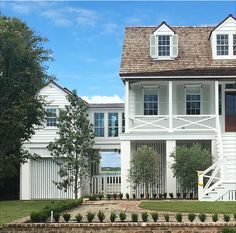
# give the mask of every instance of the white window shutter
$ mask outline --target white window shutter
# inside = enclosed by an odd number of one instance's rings
[[[152,58],[156,58],[157,56],[156,41],[156,36],[154,35],[150,35],[150,55]]]
[[[172,57],[174,57],[174,58],[178,56],[178,35],[176,34],[175,33],[172,37]]]

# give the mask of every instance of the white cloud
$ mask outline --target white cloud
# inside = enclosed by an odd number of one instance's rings
[[[87,97],[89,96],[82,96],[81,98],[85,100],[86,102],[91,103],[121,103],[125,102],[117,95],[111,96],[102,96],[96,95],[98,96]]]
[[[17,3],[12,3],[11,6],[13,11],[20,14],[27,14],[29,13],[31,8],[30,9],[30,5],[25,3],[26,2],[21,2]]]

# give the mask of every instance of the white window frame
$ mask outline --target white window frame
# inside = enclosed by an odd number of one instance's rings
[[[192,116],[190,115],[195,115],[193,116],[197,115],[198,116],[202,114],[202,90],[201,85],[185,85],[185,103],[184,101],[185,105],[185,115]],[[193,87],[199,87],[200,91],[200,114],[187,114],[187,90],[188,88],[192,88]]]
[[[110,138],[114,137],[118,137],[119,135],[119,113],[114,111],[113,112],[109,112],[107,113],[108,119],[107,123],[108,129],[107,127],[108,133],[108,135],[107,133],[108,137],[112,137]],[[109,134],[109,130],[113,128],[112,125],[110,128],[109,123],[109,114],[115,114],[113,113],[117,114],[117,126],[114,128],[117,128],[117,136],[110,136]]]
[[[95,137],[100,138],[105,137],[105,113],[103,112],[94,112],[93,117],[94,133]],[[103,126],[102,128],[99,124],[99,126],[95,126],[95,114],[103,114]],[[101,129],[103,128],[103,136],[99,136],[95,135],[95,130],[96,128]]]
[[[213,59],[236,59],[236,55],[233,54],[233,36],[234,34],[235,36],[236,32],[228,31],[224,31],[220,32],[215,32],[213,36],[212,34],[212,45]],[[217,55],[217,35],[228,35],[228,55]]]
[[[58,107],[54,106],[49,106],[45,108],[45,109],[47,113],[48,109],[55,109],[56,110],[56,125],[58,121],[58,117],[59,111]],[[46,116],[45,127],[48,128],[57,128],[57,126],[48,126],[47,123],[48,118],[55,118],[55,117],[50,117]]]

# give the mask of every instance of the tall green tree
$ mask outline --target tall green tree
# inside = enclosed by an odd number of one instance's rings
[[[142,185],[140,186],[144,188],[144,190],[145,194],[149,194],[149,186],[153,187],[157,185],[159,176],[158,177],[159,171],[160,156],[155,152],[153,148],[145,145],[144,145],[140,147],[139,147],[135,153],[133,155],[130,163],[129,180],[130,182],[136,186]]]
[[[202,171],[208,168],[212,163],[212,157],[209,151],[205,149],[199,144],[193,144],[193,146],[189,148],[185,146],[178,146],[176,147],[176,151],[171,155],[174,159],[174,162],[172,166],[172,169],[175,176],[179,182],[182,189],[181,191],[184,193],[189,193],[189,192],[194,190],[195,192],[197,191],[197,187],[198,181],[197,171]]]
[[[78,192],[82,185],[86,183],[89,179],[91,174],[91,168],[94,164],[98,163],[100,157],[97,150],[93,149],[94,142],[94,138],[93,127],[89,120],[88,116],[88,106],[82,99],[78,97],[75,91],[74,91],[68,95],[69,106],[68,104],[65,109],[61,109],[59,114],[57,127],[59,128],[58,135],[59,137],[49,144],[49,151],[50,151],[55,163],[59,166],[59,174],[61,178],[61,182],[54,182],[58,188],[66,191],[72,187],[73,189],[75,199],[79,198],[78,197]]]
[[[40,36],[30,29],[26,24],[15,18],[10,18],[1,16],[0,19],[0,186],[5,178],[14,176],[18,171],[19,164],[25,162],[28,158],[33,156],[28,151],[23,148],[23,143],[31,137],[35,130],[42,122],[45,116],[45,112],[43,106],[43,101],[38,95],[39,90],[45,85],[48,80],[47,67],[45,62],[51,60],[51,51],[43,46],[47,39]]]

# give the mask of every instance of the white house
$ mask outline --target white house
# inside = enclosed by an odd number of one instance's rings
[[[178,192],[180,187],[173,174],[171,167],[173,161],[170,155],[178,144],[190,146],[197,142],[201,144],[211,152],[213,157],[214,164],[205,171],[199,172],[199,183],[198,194],[199,200],[236,200],[236,18],[230,15],[215,27],[173,27],[164,22],[158,26],[148,27],[126,27],[120,72],[120,76],[125,85],[125,107],[121,104],[104,104],[90,105],[90,118],[96,134],[95,146],[102,151],[121,151],[121,176],[101,176],[98,169],[95,174],[92,184],[92,192],[119,192],[140,195],[143,187],[138,187],[134,190],[132,185],[127,180],[131,156],[140,145],[151,145],[161,156],[159,184],[151,191],[161,193]],[[54,117],[48,119],[44,128],[38,130],[31,140],[24,145],[31,151],[38,153],[44,158],[40,161],[30,161],[21,168],[21,199],[50,198],[62,198],[71,197],[71,192],[65,193],[57,190],[52,181],[58,179],[57,170],[51,159],[47,150],[47,145],[56,135],[56,115],[57,109],[67,105],[66,97],[68,90],[62,88],[52,81],[48,86],[42,89],[40,93],[49,102],[48,111],[55,113]]]

